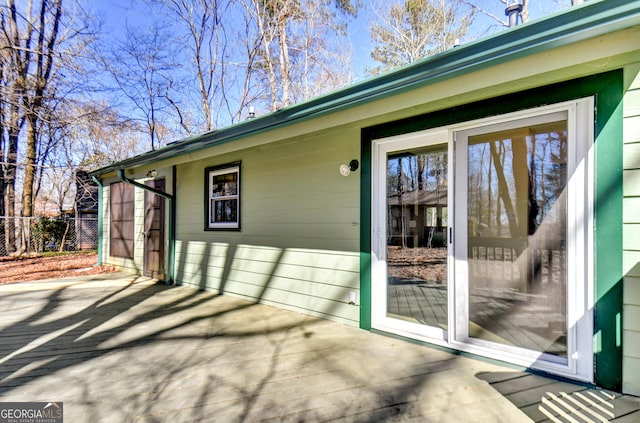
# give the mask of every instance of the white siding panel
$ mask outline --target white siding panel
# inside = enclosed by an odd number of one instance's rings
[[[623,166],[624,164],[623,185],[624,200],[623,207],[623,260],[624,276],[623,341],[623,392],[640,396],[640,217],[640,142],[640,85],[640,65],[625,67],[625,80],[629,87],[624,99],[624,151]]]
[[[628,144],[625,144],[623,148],[623,168],[626,170],[636,169],[640,169],[640,143],[632,143]],[[640,124],[639,127],[640,130]]]
[[[628,356],[624,356],[623,359],[623,392],[635,395],[640,395],[640,359]]]
[[[624,97],[623,113],[626,118],[636,116],[640,116],[640,89],[634,89],[627,92]]]
[[[626,379],[634,379],[634,375],[640,375],[640,332],[630,331],[624,331],[624,357],[630,359],[628,363],[630,367],[626,369],[631,377]],[[635,384],[640,381],[640,377],[632,382]]]
[[[625,118],[625,124],[623,130],[623,139],[625,143],[636,143],[640,142],[640,116],[634,116]]]
[[[640,197],[627,197],[623,199],[623,223],[640,223]]]
[[[640,61],[639,63],[629,64],[625,66],[624,71],[625,71],[624,76],[624,80],[625,86],[629,90],[635,90],[640,89]]]
[[[640,196],[640,169],[636,169],[632,170],[623,170],[623,188],[624,196]]]
[[[638,336],[640,336],[640,332],[634,330],[636,322],[640,320],[640,306],[636,305],[624,305],[624,319],[623,326],[625,333],[625,350],[628,354],[638,358],[640,358],[640,343],[636,342],[637,343],[626,344],[627,338],[628,335],[633,334],[634,340],[639,341]],[[637,284],[640,281],[636,281]]]
[[[633,276],[640,277],[640,251],[623,251],[623,274],[627,276]]]
[[[640,277],[636,277],[626,276],[624,282],[625,300],[625,304],[632,305],[640,307]],[[631,324],[634,322],[639,322],[640,318],[638,319],[633,319],[628,322]],[[639,264],[634,271],[638,271],[637,270]],[[636,327],[636,330],[640,331],[639,328]],[[629,325],[628,328],[632,328]]]
[[[634,224],[625,224],[624,227],[625,227],[623,235],[623,249],[626,250],[640,251],[640,224]]]

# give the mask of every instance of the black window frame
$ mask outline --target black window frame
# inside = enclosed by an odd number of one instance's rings
[[[236,162],[228,163],[223,165],[213,166],[205,168],[204,177],[205,181],[204,206],[204,231],[241,231],[241,200],[242,196],[241,165],[241,161]],[[221,197],[211,196],[212,182],[212,176],[232,174],[231,173],[237,174],[236,183],[236,194],[223,197],[229,199],[234,199],[237,201],[236,210],[236,218],[235,222],[214,222],[211,218],[212,201],[222,201],[213,199]]]

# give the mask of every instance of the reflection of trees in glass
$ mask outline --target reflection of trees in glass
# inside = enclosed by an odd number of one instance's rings
[[[554,207],[566,185],[567,135],[566,122],[562,121],[470,137],[468,152],[468,214],[470,222],[470,236],[507,237],[524,237],[534,234],[544,219],[561,224],[562,217],[555,211]]]
[[[398,153],[388,157],[387,166],[387,182],[388,216],[387,235],[388,239],[396,235],[400,237],[400,244],[404,249],[407,245],[406,240],[409,235],[423,235],[419,232],[426,224],[428,208],[436,206],[440,208],[436,215],[437,226],[442,226],[443,215],[442,208],[446,206],[447,184],[447,152],[440,147],[438,151],[430,150],[422,150]],[[415,220],[416,224],[414,228],[407,227],[410,220]]]
[[[389,156],[388,161],[388,170],[387,174],[388,182],[388,196],[420,190],[426,191],[446,188],[447,158],[447,152],[428,152],[426,153],[405,153]]]
[[[565,190],[567,183],[567,120],[562,120],[473,136],[468,138],[468,193],[469,303],[469,321],[482,327],[484,331],[472,336],[490,340],[485,334],[497,334],[509,344],[566,357],[567,350],[566,335],[567,274],[566,231],[567,196]],[[501,309],[490,306],[494,298],[504,302]],[[520,337],[510,337],[515,332],[522,333]],[[505,326],[514,328],[505,331]]]

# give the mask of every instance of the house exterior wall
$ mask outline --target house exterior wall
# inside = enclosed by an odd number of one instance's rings
[[[367,271],[367,263],[361,262],[361,212],[368,210],[367,198],[360,189],[362,167],[347,177],[339,175],[338,166],[355,158],[367,160],[360,150],[361,129],[367,121],[334,127],[328,122],[326,130],[313,131],[261,145],[250,145],[259,134],[242,141],[250,146],[234,151],[227,143],[189,155],[192,160],[176,165],[176,261],[175,282],[367,328],[360,305],[369,288],[360,284],[361,275]],[[637,290],[640,273],[634,266],[640,246],[636,247],[634,231],[640,228],[635,197],[639,197],[640,167],[634,144],[639,144],[637,122],[640,93],[638,79],[633,79],[625,95],[624,122],[624,237],[625,291],[623,324],[624,350],[623,375],[625,392],[637,393],[638,347],[640,296]],[[205,231],[205,168],[241,161],[241,231]],[[144,191],[136,187],[136,244],[134,261],[108,257],[109,237],[109,183],[118,179],[112,178],[105,181],[104,202],[103,248],[110,263],[142,274],[143,248]],[[130,177],[142,182],[145,169],[133,169]],[[636,67],[627,65],[624,78],[630,79]],[[349,304],[352,291],[356,298],[355,304]]]
[[[533,101],[523,91],[543,92],[542,86],[563,90],[568,86],[582,97],[598,92],[599,77],[590,92],[574,81],[613,70],[615,74],[613,85],[598,97],[597,128],[595,186],[596,229],[594,317],[597,332],[593,341],[598,385],[619,389],[621,378],[623,391],[640,395],[640,210],[640,70],[638,59],[638,27],[632,27],[559,47],[530,47],[530,51],[509,52],[493,58],[490,62],[454,62],[450,70],[445,55],[428,62],[431,67],[417,68],[421,74],[397,74],[421,82],[395,91],[393,80],[388,91],[369,94],[361,103],[345,96],[342,102],[294,107],[266,117],[264,126],[255,131],[206,134],[176,148],[143,166],[158,169],[176,168],[175,282],[281,307],[370,329],[370,277],[371,197],[370,152],[361,140],[374,125],[383,131],[369,136],[382,137],[390,122],[405,120],[405,133],[422,129],[416,119],[426,115],[435,116],[431,128],[490,115],[482,109],[504,114],[500,101],[506,97],[511,107],[532,107],[559,100],[554,90]],[[205,231],[205,168],[241,161],[241,231]],[[116,171],[112,168],[105,179],[102,247],[108,262],[142,273],[143,190],[136,189],[136,259],[127,261],[109,257],[108,184]],[[345,178],[338,173],[338,166],[355,158],[361,161],[360,169]],[[127,175],[140,181],[147,169],[127,169]],[[472,46],[465,49],[471,61],[477,52]],[[353,292],[356,297],[355,306],[349,303]],[[624,68],[624,89],[619,69]],[[624,111],[619,103],[624,91]],[[467,108],[477,102],[481,107]]]
[[[207,158],[177,167],[176,282],[334,320],[353,325],[359,324],[359,307],[350,303],[350,292],[359,302],[359,171],[346,177],[339,174],[339,165],[359,157],[359,130],[334,128],[328,131],[284,140],[270,145],[218,155],[213,148]],[[241,161],[240,199],[241,203],[241,231],[205,230],[205,168]]]
[[[624,228],[623,233],[624,255],[624,294],[623,317],[623,391],[635,395],[640,395],[640,63],[625,67],[625,86],[628,87],[624,98],[624,198],[623,214]]]

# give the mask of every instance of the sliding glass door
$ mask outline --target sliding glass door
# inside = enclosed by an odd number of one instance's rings
[[[449,183],[449,146],[447,133],[442,131],[417,134],[380,144],[377,159],[377,175],[379,183],[376,192],[379,202],[376,213],[378,230],[376,240],[378,244],[379,261],[384,267],[376,277],[377,311],[374,318],[380,326],[418,336],[425,334],[440,340],[445,340],[449,321],[448,301],[449,211],[448,197]]]
[[[567,218],[568,112],[559,112],[473,130],[460,135],[460,148],[466,148],[466,166],[459,171],[461,185],[466,185],[466,204],[461,205],[466,223],[466,238],[459,241],[466,245],[467,258],[466,300],[459,304],[467,320],[458,322],[458,339],[483,345],[492,343],[534,351],[548,355],[550,360],[566,364],[568,351],[567,288]]]
[[[590,307],[592,283],[591,258],[592,207],[590,159],[592,140],[591,100],[587,99],[520,113],[374,141],[373,164],[373,294],[372,325],[378,329],[523,365],[535,367],[586,380],[592,378],[591,314]]]

